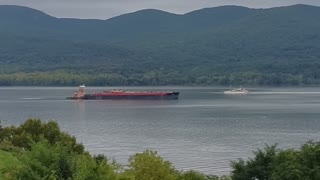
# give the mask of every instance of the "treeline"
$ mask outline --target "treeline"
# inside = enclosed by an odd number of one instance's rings
[[[24,180],[35,179],[84,180],[88,179],[93,180],[186,180],[248,180],[252,179],[265,180],[316,180],[320,179],[320,143],[310,142],[302,145],[300,149],[280,149],[275,146],[267,146],[254,152],[254,157],[247,160],[239,160],[231,162],[231,175],[220,177],[213,175],[207,175],[194,171],[180,171],[174,168],[170,162],[165,160],[154,151],[148,150],[133,155],[128,159],[128,164],[124,166],[109,160],[105,155],[92,155],[84,149],[83,145],[78,143],[75,138],[66,133],[60,131],[58,124],[52,121],[44,123],[37,119],[30,119],[18,127],[2,127],[0,124],[0,179],[5,179],[12,180],[19,179]]]
[[[83,83],[90,85],[228,85],[320,85],[320,61],[320,8],[315,6],[295,5],[294,6],[265,9],[251,9],[233,6],[209,8],[196,11],[179,16],[156,10],[144,10],[113,18],[105,21],[99,20],[84,20],[55,18],[38,11],[24,7],[8,6],[1,6],[0,27],[5,27],[0,29],[0,85],[76,85]]]
[[[93,74],[63,71],[55,71],[53,72],[38,72],[22,73],[0,74],[0,86],[77,86],[80,84],[84,84],[92,86],[118,86],[116,85],[127,86],[154,85],[234,85],[269,85],[273,86],[294,85],[309,85],[320,84],[320,79],[316,77],[303,75],[302,74],[296,75],[281,73],[269,73],[271,74],[252,72],[224,74],[208,75],[197,75],[190,73],[186,73],[174,71],[170,72],[155,71],[151,71],[144,73],[123,74],[115,73],[108,73],[110,74],[101,73]]]

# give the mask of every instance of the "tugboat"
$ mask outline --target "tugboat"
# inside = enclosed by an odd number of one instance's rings
[[[85,93],[85,85],[80,85],[78,91],[74,92],[72,96],[71,97],[67,97],[67,99],[76,100],[114,100],[123,99],[144,100],[174,100],[178,99],[179,93],[180,92],[173,92],[169,91],[167,92],[159,91],[155,92],[151,91],[125,91],[120,89],[118,90],[105,91],[96,93],[97,92],[91,93],[89,94]]]

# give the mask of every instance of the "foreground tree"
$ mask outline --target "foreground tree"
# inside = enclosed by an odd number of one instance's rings
[[[293,149],[287,149],[285,150],[277,149],[276,146],[268,146],[262,150],[259,150],[254,153],[255,154],[254,158],[247,160],[249,161],[239,160],[232,163],[232,173],[231,178],[234,180],[276,180],[316,180],[320,179],[320,143],[309,142],[301,146],[301,148],[297,150]]]
[[[29,150],[31,149],[32,144],[42,141],[47,141],[50,145],[60,144],[67,147],[71,148],[72,151],[79,153],[84,153],[84,148],[82,144],[76,142],[76,138],[68,134],[61,131],[57,123],[53,121],[49,121],[46,123],[41,122],[40,119],[29,119],[21,125],[17,127],[12,126],[0,129],[0,148],[3,150],[7,150],[19,148]]]
[[[174,168],[169,161],[162,160],[164,159],[158,155],[156,151],[147,150],[141,153],[138,153],[130,157],[128,166],[129,168],[126,173],[127,173],[135,178],[133,179],[146,180],[173,180],[178,179],[179,173]]]
[[[0,128],[0,149],[9,152],[13,155],[20,161],[20,165],[13,168],[5,168],[1,170],[6,176],[6,179],[19,179],[23,180],[36,179],[56,179],[67,180],[71,179],[75,180],[96,179],[94,180],[116,179],[115,166],[107,161],[109,160],[103,155],[94,157],[84,150],[83,145],[77,143],[75,138],[66,133],[61,132],[56,122],[51,121],[44,123],[37,119],[30,119],[18,127]]]

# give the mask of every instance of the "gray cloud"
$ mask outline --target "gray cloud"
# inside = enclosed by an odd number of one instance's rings
[[[159,9],[180,14],[207,7],[212,7],[226,5],[236,5],[254,8],[265,8],[298,4],[307,4],[320,6],[320,0],[0,0],[0,4],[6,4],[27,6],[36,9],[43,11],[53,16],[58,17],[90,18],[104,19],[130,12],[148,8]]]

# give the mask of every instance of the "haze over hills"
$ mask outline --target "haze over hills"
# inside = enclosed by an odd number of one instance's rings
[[[252,9],[235,6],[225,6],[198,10],[183,15],[179,15],[153,9],[149,9],[123,15],[106,20],[91,20],[56,18],[39,11],[25,7],[15,6],[0,6],[0,58],[1,65],[0,85],[26,85],[30,84],[49,85],[71,85],[79,83],[98,85],[157,85],[180,84],[201,84],[205,85],[222,84],[256,84],[279,85],[320,84],[320,24],[320,7],[304,5],[291,6],[267,9]]]

